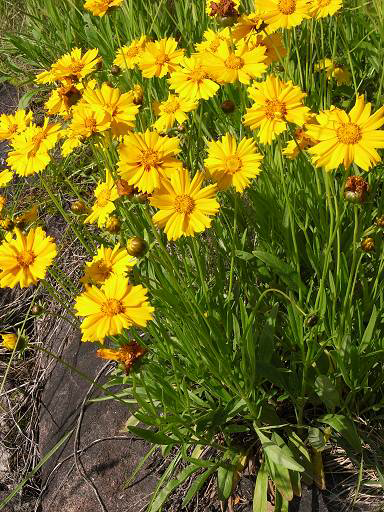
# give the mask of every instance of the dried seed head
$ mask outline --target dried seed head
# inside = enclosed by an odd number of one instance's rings
[[[359,176],[351,176],[347,178],[344,190],[344,197],[347,202],[362,204],[365,200],[367,194],[369,190],[369,185],[364,179]]]
[[[123,179],[119,179],[116,183],[117,189],[119,196],[124,196],[133,197],[134,193],[134,188],[131,184],[130,186],[127,181]]]

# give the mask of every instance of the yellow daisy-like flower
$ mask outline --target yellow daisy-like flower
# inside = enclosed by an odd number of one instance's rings
[[[27,176],[34,173],[42,171],[49,163],[51,159],[48,152],[55,146],[61,134],[60,131],[62,127],[58,124],[49,124],[46,118],[43,125],[44,126],[40,127],[33,125],[27,127],[25,131],[14,136],[12,143],[13,150],[9,152],[7,160],[8,165],[18,174],[22,176]]]
[[[276,30],[280,28],[288,29],[298,25],[305,19],[310,18],[308,0],[255,0],[255,9],[261,13],[264,20],[269,26],[270,31]]]
[[[1,345],[5,348],[9,350],[14,350],[17,344],[18,337],[16,334],[12,333],[10,334],[0,334],[1,338],[2,336],[2,341]]]
[[[209,78],[207,70],[203,63],[202,59],[193,56],[189,58],[185,58],[178,71],[173,72],[168,80],[168,81],[172,89],[173,89],[182,97],[192,101],[202,99],[208,99],[214,95],[219,88],[219,85]]]
[[[0,193],[0,216],[1,218],[1,213],[4,208],[4,207],[6,203],[6,198],[2,195]]]
[[[122,4],[123,0],[86,0],[85,5],[84,3],[84,8],[90,11],[93,15],[101,17],[105,15],[107,11],[113,7],[117,7]]]
[[[240,0],[206,0],[206,12],[209,16],[214,17],[218,16],[219,17],[232,17],[238,15],[238,11],[240,4]]]
[[[108,247],[101,246],[98,250],[92,261],[86,263],[85,274],[80,280],[83,283],[104,283],[111,275],[124,276],[125,272],[129,270],[137,263],[137,259],[129,255],[126,249],[121,248],[118,243],[113,249]]]
[[[82,341],[98,341],[103,342],[106,336],[115,335],[119,334],[126,328],[133,326],[145,327],[147,322],[151,320],[154,309],[149,303],[147,299],[147,290],[140,285],[136,286],[131,285],[126,278],[119,276],[112,276],[101,286],[100,290],[97,286],[89,286],[86,291],[78,296],[75,303],[76,316],[85,317],[82,323],[81,328],[83,334]]]
[[[273,33],[268,36],[256,35],[252,35],[248,38],[246,42],[240,41],[237,45],[238,49],[242,47],[242,45],[246,45],[249,51],[260,46],[265,48],[265,52],[266,58],[264,62],[267,66],[273,62],[278,61],[282,58],[286,56],[287,52],[284,46],[282,35],[279,33]]]
[[[59,115],[67,119],[70,117],[71,109],[80,99],[82,94],[81,90],[73,85],[64,85],[52,91],[50,96],[43,107],[47,110],[47,115]]]
[[[141,56],[148,41],[147,36],[143,35],[137,40],[132,40],[130,44],[122,47],[117,51],[116,57],[113,62],[113,64],[118,66],[122,69],[133,69],[139,63]]]
[[[120,159],[118,166],[118,171],[121,177],[127,181],[129,185],[133,185],[138,188],[141,192],[151,193],[156,189],[160,187],[161,179],[172,175],[177,170],[182,168],[182,162],[174,158],[180,151],[178,137],[161,137],[158,133],[147,130],[145,133],[132,133],[124,137],[123,142],[119,148]]]
[[[265,48],[260,46],[249,51],[246,45],[233,51],[228,46],[224,46],[219,49],[216,55],[207,53],[206,58],[204,63],[210,74],[214,79],[220,83],[235,83],[238,79],[241,83],[248,84],[253,79],[261,76],[266,71],[266,65],[264,62],[266,58],[265,53]]]
[[[93,49],[89,50],[82,56],[82,50],[78,48],[74,48],[71,52],[64,55],[52,65],[50,72],[55,79],[51,81],[80,81],[88,75],[96,70],[97,66],[101,59],[98,55],[98,49]],[[37,78],[38,84],[42,81]]]
[[[126,374],[129,374],[130,370],[132,366],[136,360],[141,358],[148,351],[142,347],[135,341],[132,341],[127,344],[125,344],[118,349],[98,349],[96,353],[97,356],[103,359],[111,360],[119,362],[123,364]]]
[[[162,187],[150,197],[150,204],[160,210],[153,217],[153,222],[164,230],[169,240],[175,240],[183,236],[193,236],[197,232],[201,232],[210,227],[212,219],[210,217],[215,215],[218,211],[220,206],[215,197],[217,188],[216,184],[201,188],[204,178],[203,173],[196,173],[191,182],[187,169],[182,169],[171,177],[170,181],[166,180],[162,181]]]
[[[309,112],[309,108],[303,105],[303,99],[307,94],[302,92],[298,86],[294,86],[291,81],[286,83],[282,81],[277,77],[273,75],[269,75],[265,82],[255,83],[248,88],[249,94],[254,103],[251,108],[247,109],[244,119],[244,124],[254,130],[259,128],[259,139],[264,144],[270,144],[275,137],[287,129],[287,122],[294,123],[300,126],[304,124],[307,116]]]
[[[310,114],[307,118],[305,125],[296,129],[295,132],[295,136],[294,140],[290,140],[287,144],[286,148],[283,149],[282,152],[288,159],[294,159],[298,156],[301,151],[305,150],[314,145],[318,143],[319,141],[310,136],[306,130],[306,127],[312,124],[314,125],[318,125],[315,114]]]
[[[158,41],[147,43],[139,61],[139,66],[145,78],[150,78],[154,76],[161,77],[176,70],[183,58],[184,53],[184,49],[177,50],[177,41],[173,38],[165,38]]]
[[[208,157],[204,163],[211,176],[218,184],[219,189],[227,188],[231,186],[235,187],[236,191],[241,192],[250,185],[250,180],[260,174],[260,163],[263,157],[257,152],[255,143],[253,139],[243,138],[237,146],[236,138],[228,134],[222,137],[221,141],[214,141],[208,142]]]
[[[165,101],[159,104],[157,109],[159,117],[153,125],[153,129],[160,131],[167,131],[172,128],[175,122],[181,124],[188,119],[187,113],[197,108],[198,102],[188,100],[175,95],[169,94],[168,99]]]
[[[16,238],[6,239],[0,246],[0,287],[8,287],[13,288],[18,284],[23,288],[37,283],[39,279],[43,279],[46,275],[47,267],[50,266],[56,255],[56,245],[51,237],[46,235],[47,234],[39,227],[29,231],[26,236],[16,227],[14,233]]]
[[[15,135],[22,132],[29,126],[32,121],[32,112],[27,113],[22,109],[17,111],[12,115],[8,115],[4,114],[0,115],[0,140],[12,140]]]
[[[109,216],[115,209],[114,201],[119,197],[118,191],[112,176],[109,170],[106,170],[106,177],[105,181],[98,184],[94,192],[95,197],[96,199],[91,212],[84,221],[84,223],[93,223],[97,221],[98,227],[102,227],[106,222]]]
[[[256,35],[258,36],[265,37],[265,34],[271,32],[270,26],[265,23],[261,14],[259,13],[253,12],[249,14],[241,16],[238,20],[232,31],[232,35],[235,40],[238,41],[242,39],[247,40],[251,37]]]
[[[97,133],[100,133],[110,128],[111,124],[105,112],[92,109],[92,107],[88,105],[80,104],[73,109],[73,116],[72,121],[68,129],[67,134],[69,138],[82,137],[88,138]]]
[[[349,113],[337,108],[326,111],[317,118],[320,124],[316,126],[311,124],[306,126],[308,134],[320,142],[308,150],[313,156],[313,163],[318,167],[323,167],[327,171],[338,168],[341,163],[347,170],[353,162],[366,171],[379,162],[381,158],[375,149],[384,147],[384,130],[378,130],[384,123],[384,106],[371,115],[371,104],[364,101],[364,95],[357,96],[355,105]]]
[[[332,59],[328,58],[324,58],[317,63],[314,67],[315,71],[319,71],[324,70],[326,74],[327,79],[335,78],[338,86],[339,85],[347,84],[351,83],[351,73],[346,69],[342,67],[337,65]]]
[[[317,18],[317,19],[325,17],[329,15],[333,15],[342,8],[343,0],[309,0],[309,8],[311,16]]]
[[[207,51],[211,53],[216,54],[219,48],[223,45],[230,45],[232,40],[231,39],[231,33],[228,27],[225,28],[217,32],[211,29],[208,29],[204,32],[203,37],[204,38],[202,42],[195,45],[196,51],[201,54]]]
[[[75,135],[71,130],[69,127],[68,129],[63,131],[63,137],[67,137],[63,144],[62,145],[61,149],[61,153],[63,157],[66,157],[73,152],[73,150],[80,146],[81,146],[83,138],[83,137],[79,135]]]
[[[133,92],[121,93],[119,89],[111,87],[104,82],[100,89],[96,88],[93,90],[87,88],[83,96],[84,101],[91,106],[91,108],[106,115],[111,127],[112,135],[117,136],[124,135],[131,131],[134,125],[135,118],[140,108],[134,102]]]
[[[8,183],[12,181],[14,174],[11,170],[7,169],[0,171],[0,187],[4,187],[8,185]]]

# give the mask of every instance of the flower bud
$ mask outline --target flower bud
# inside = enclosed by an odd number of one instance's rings
[[[133,94],[133,103],[136,105],[141,105],[143,102],[144,94],[143,89],[140,84],[136,84],[131,91]]]
[[[72,203],[70,208],[72,212],[73,213],[78,215],[85,214],[87,213],[88,209],[84,201],[80,200],[77,200]]]
[[[134,188],[131,184],[130,186],[127,181],[123,179],[119,179],[116,183],[117,189],[119,196],[125,196],[132,197],[134,194]]]
[[[103,62],[102,58],[99,58],[99,60],[96,65],[96,71],[100,71],[101,70],[103,66]]]
[[[311,315],[308,315],[305,321],[308,327],[312,327],[316,325],[318,322],[318,315],[314,314],[309,314]]]
[[[114,76],[116,76],[120,74],[121,72],[121,68],[119,66],[115,65],[113,65],[110,70],[111,74]]]
[[[384,216],[382,216],[377,218],[376,223],[379,228],[384,228]]]
[[[228,114],[234,112],[235,108],[236,108],[234,102],[230,100],[225,100],[220,106],[223,112]]]
[[[115,234],[113,233],[118,233],[120,230],[121,224],[119,219],[115,216],[110,216],[107,221],[105,225],[105,229],[109,232]]]
[[[373,252],[375,248],[375,242],[373,238],[369,237],[366,237],[361,243],[361,249],[365,252],[370,253],[368,252]]]
[[[347,178],[344,190],[344,197],[346,201],[357,204],[361,204],[365,201],[367,192],[369,191],[369,185],[364,179],[359,176],[351,176]]]
[[[31,310],[31,314],[37,316],[42,314],[44,310],[42,306],[40,304],[36,303],[32,306]]]
[[[148,247],[146,242],[145,241],[145,240],[140,237],[135,236],[135,237],[130,238],[127,243],[127,250],[128,254],[132,256],[139,257],[143,256],[146,252]]]

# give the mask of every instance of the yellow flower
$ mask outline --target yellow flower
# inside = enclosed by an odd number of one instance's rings
[[[97,221],[98,227],[102,227],[106,222],[109,216],[115,209],[114,201],[119,197],[113,178],[109,170],[106,170],[106,181],[98,184],[94,192],[94,194],[96,199],[91,212],[84,221],[84,223],[93,223]]]
[[[210,79],[207,72],[207,68],[203,65],[202,58],[193,57],[185,58],[178,71],[173,72],[168,80],[170,87],[176,91],[182,98],[185,98],[191,101],[202,99],[208,99],[214,95],[219,88],[219,85]]]
[[[8,184],[13,178],[14,174],[11,170],[7,169],[0,171],[0,187],[4,187],[8,185]]]
[[[315,71],[319,71],[324,70],[326,74],[327,79],[336,78],[337,85],[348,84],[351,82],[351,73],[346,69],[342,67],[337,65],[333,60],[328,58],[324,58],[317,63],[314,67]]]
[[[110,128],[110,122],[106,113],[100,110],[96,111],[90,105],[78,104],[73,110],[73,118],[67,132],[68,138],[81,137],[90,137],[96,133],[99,133]]]
[[[73,85],[64,85],[52,91],[50,96],[43,107],[47,110],[47,115],[55,115],[57,114],[66,118],[70,118],[70,112],[72,107],[81,97],[81,91]]]
[[[98,341],[103,342],[106,336],[110,336],[119,334],[126,328],[133,326],[145,327],[148,321],[151,320],[154,309],[149,303],[147,299],[147,290],[140,285],[136,286],[129,284],[128,279],[118,276],[112,276],[101,286],[100,290],[97,286],[89,286],[86,291],[78,296],[75,303],[76,316],[85,317],[82,323],[81,328],[83,334],[82,341]]]
[[[301,126],[304,124],[309,109],[303,105],[302,101],[306,94],[302,92],[298,86],[294,86],[291,81],[285,83],[275,76],[269,75],[265,82],[255,83],[248,88],[249,94],[254,103],[251,108],[247,109],[244,119],[244,124],[253,130],[260,128],[258,136],[260,140],[263,144],[270,144],[275,137],[287,129],[287,122],[294,123]]]
[[[243,138],[237,146],[235,137],[227,134],[222,137],[221,141],[214,141],[208,142],[208,158],[204,161],[205,165],[213,179],[217,182],[220,189],[226,188],[230,186],[234,186],[237,192],[242,192],[250,185],[250,180],[256,177],[260,172],[260,163],[263,157],[256,151],[256,145],[253,139]]]
[[[111,8],[120,6],[123,0],[86,0],[85,5],[84,3],[84,8],[90,11],[93,15],[101,17],[105,15],[107,11]]]
[[[287,52],[284,46],[282,36],[280,33],[273,33],[268,36],[256,35],[252,35],[248,38],[246,42],[240,41],[236,47],[241,48],[243,44],[247,46],[248,50],[250,50],[259,46],[265,47],[265,52],[266,58],[264,62],[267,66],[273,62],[278,61],[282,58],[286,56]]]
[[[182,162],[173,157],[180,152],[178,137],[161,137],[158,133],[147,130],[145,133],[131,133],[124,137],[123,142],[119,148],[119,152],[120,158],[118,166],[118,171],[121,177],[127,181],[129,185],[133,185],[143,192],[152,193],[154,189],[160,188],[161,178],[167,177],[182,167]]]
[[[92,49],[87,51],[83,56],[81,55],[82,51],[78,48],[74,48],[71,52],[64,55],[52,65],[50,73],[54,79],[49,81],[57,81],[71,82],[74,80],[80,81],[88,75],[96,70],[97,66],[101,59],[98,55],[98,49]],[[37,79],[38,83],[42,83],[38,75]]]
[[[126,249],[121,248],[118,243],[113,249],[102,245],[98,250],[91,262],[86,262],[85,275],[79,280],[83,283],[88,283],[92,282],[99,283],[104,283],[111,275],[124,276],[125,272],[131,269],[136,264],[137,259],[129,255]]]
[[[167,131],[172,128],[176,120],[181,125],[188,117],[186,113],[196,109],[198,105],[198,102],[191,101],[187,99],[184,99],[175,95],[169,94],[168,99],[165,101],[159,104],[158,109],[159,113],[159,117],[153,125],[153,128],[159,131]]]
[[[61,153],[63,157],[67,157],[74,149],[82,145],[82,136],[78,135],[76,135],[72,132],[70,128],[67,128],[69,129],[63,131],[63,136],[67,137],[63,144],[62,145],[61,149]]]
[[[268,24],[270,30],[276,30],[280,28],[284,28],[288,29],[298,25],[305,19],[310,18],[308,0],[255,0],[254,4],[257,11],[261,11],[263,20]]]
[[[271,33],[270,26],[266,25],[261,14],[259,13],[253,12],[248,15],[244,15],[239,18],[237,22],[232,31],[233,38],[237,41],[241,39],[247,40],[251,37],[255,35],[260,35],[261,37],[265,37],[265,33]]]
[[[218,16],[219,18],[224,17],[232,17],[238,15],[238,11],[240,4],[240,0],[206,0],[206,12],[209,16],[213,17]]]
[[[43,126],[39,127],[32,124],[23,132],[14,136],[12,143],[13,150],[9,152],[7,162],[11,169],[21,176],[27,176],[36,172],[42,171],[49,163],[51,159],[48,152],[54,147],[61,134],[60,133],[61,126],[58,124],[48,124],[48,120],[46,117]]]
[[[343,4],[343,0],[309,0],[309,7],[311,16],[317,18],[321,18],[325,17],[329,15],[333,15],[339,10],[340,10]]]
[[[154,76],[161,77],[176,70],[183,58],[184,53],[184,49],[177,50],[177,41],[173,38],[165,38],[158,41],[147,43],[144,51],[140,59],[139,66],[145,78],[150,78]]]
[[[22,214],[17,216],[14,220],[14,222],[17,227],[21,227],[34,222],[37,220],[38,216],[38,208],[36,204],[35,204],[28,210]]]
[[[10,333],[12,334],[0,334],[1,338],[2,336],[2,341],[1,345],[5,348],[9,350],[14,350],[17,344],[18,337],[16,334]]]
[[[133,69],[139,63],[141,56],[148,41],[147,36],[143,35],[137,40],[132,40],[130,44],[122,47],[117,51],[116,57],[113,62],[113,64],[118,66],[122,69]]]
[[[12,115],[8,115],[4,114],[0,115],[0,140],[5,140],[7,139],[12,140],[15,135],[19,133],[24,131],[30,124],[32,120],[32,111],[27,114],[25,110],[18,110]]]
[[[37,283],[39,279],[43,279],[46,273],[47,267],[50,266],[56,254],[56,245],[51,237],[46,235],[42,228],[38,227],[35,229],[31,229],[26,236],[16,227],[14,231],[16,239],[10,238],[4,241],[0,246],[0,287],[8,287],[13,288],[18,284],[23,288]]]
[[[143,89],[140,84],[135,84],[131,90],[130,92],[132,93],[133,97],[133,103],[136,105],[140,105],[143,103],[144,93]]]
[[[170,177],[170,181],[164,179],[161,189],[155,192],[150,199],[150,204],[160,210],[153,217],[153,222],[164,230],[169,240],[175,240],[183,236],[193,236],[197,232],[201,232],[210,227],[212,219],[210,217],[216,214],[219,210],[220,206],[215,197],[217,188],[216,184],[201,188],[204,177],[203,173],[196,173],[191,182],[187,169],[182,169]]]
[[[238,80],[242,83],[247,84],[253,79],[261,76],[266,71],[266,66],[264,62],[266,58],[265,53],[265,48],[260,46],[249,51],[246,45],[233,51],[228,46],[224,46],[220,47],[216,55],[212,54],[206,54],[204,63],[210,74],[214,79],[220,83],[233,83]]]
[[[0,216],[1,218],[1,213],[6,203],[6,198],[2,195],[0,195]]]
[[[132,92],[121,93],[119,89],[111,87],[104,82],[100,89],[96,89],[92,90],[87,88],[83,96],[84,101],[88,104],[96,111],[106,115],[111,127],[112,135],[117,136],[125,135],[132,130],[136,115],[139,111],[139,107],[133,103],[134,98]]]
[[[114,349],[98,349],[96,353],[99,358],[116,361],[122,363],[124,366],[126,374],[129,374],[131,368],[135,361],[140,358],[146,353],[146,349],[142,347],[135,341],[132,341],[127,344],[122,345],[118,350]]]
[[[371,103],[364,103],[364,96],[360,95],[356,99],[355,105],[349,113],[337,108],[332,108],[317,117],[320,125],[307,125],[307,131],[309,135],[320,142],[308,150],[313,156],[313,162],[318,167],[324,167],[327,171],[338,168],[341,163],[347,170],[353,162],[366,171],[379,162],[380,157],[375,148],[384,148],[384,130],[378,130],[384,123],[384,106],[371,115]]]
[[[288,142],[286,148],[283,149],[282,152],[288,159],[294,159],[300,154],[301,150],[305,150],[310,147],[318,143],[318,141],[311,137],[308,133],[305,128],[311,124],[317,125],[316,115],[312,114],[308,116],[308,117],[304,126],[300,127],[295,130],[295,139]]]
[[[336,79],[337,85],[350,84],[351,82],[351,73],[346,69],[342,67],[339,66],[335,68],[334,69],[332,76]]]
[[[207,51],[211,53],[216,54],[218,50],[221,46],[231,44],[231,33],[228,27],[227,27],[217,32],[211,29],[206,30],[203,35],[204,40],[202,42],[195,45],[196,51],[201,54]]]

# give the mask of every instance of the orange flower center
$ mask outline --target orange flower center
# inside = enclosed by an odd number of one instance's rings
[[[159,163],[159,157],[158,152],[151,149],[146,149],[148,150],[143,151],[141,155],[141,164],[145,169],[146,171],[150,171],[151,167],[156,167]]]
[[[14,124],[10,125],[9,129],[9,133],[12,134],[16,132],[18,127],[17,124]]]
[[[84,67],[84,64],[80,61],[76,62],[73,62],[70,66],[69,68],[72,74],[76,74],[82,71]]]
[[[163,110],[165,113],[172,114],[176,112],[180,107],[180,105],[179,101],[175,98],[172,99],[172,100],[168,102],[163,106]]]
[[[241,159],[237,156],[236,155],[232,155],[226,159],[226,168],[227,172],[231,174],[235,174],[241,167],[242,163]]]
[[[86,118],[84,123],[86,128],[89,128],[91,132],[95,132],[96,130],[96,120],[93,118]]]
[[[109,189],[105,189],[101,191],[98,196],[96,202],[99,207],[104,207],[108,204],[110,197],[110,191]]]
[[[184,194],[175,197],[174,203],[174,207],[176,211],[176,212],[181,213],[190,214],[193,210],[195,206],[195,203],[192,197],[188,195]]]
[[[210,49],[213,53],[216,52],[219,47],[221,42],[220,38],[217,38],[211,42],[209,46]]]
[[[32,251],[28,251],[24,250],[18,254],[17,259],[18,262],[21,267],[26,268],[30,266],[34,261],[36,257],[34,253]]]
[[[230,69],[241,69],[244,65],[244,60],[240,57],[239,57],[234,54],[230,54],[226,60],[225,61],[225,66]]]
[[[351,123],[341,123],[338,127],[336,131],[337,137],[340,143],[347,144],[347,145],[352,144],[356,144],[361,140],[362,136],[360,128],[357,124],[349,122]]]
[[[165,54],[161,55],[159,55],[156,59],[155,63],[158,65],[163,65],[169,62],[170,60],[169,56]]]
[[[38,133],[32,137],[32,141],[37,148],[41,143],[45,136],[45,132],[43,131],[39,133]]]
[[[266,100],[266,103],[265,114],[268,119],[280,119],[285,117],[287,113],[286,105],[285,103],[278,100]]]
[[[105,303],[101,305],[101,311],[106,315],[110,317],[123,313],[124,313],[125,309],[124,306],[121,301],[111,298],[113,299],[107,299]]]
[[[141,48],[138,46],[134,46],[125,50],[125,56],[129,58],[131,58],[136,57],[139,53]]]
[[[278,8],[281,13],[287,15],[289,15],[295,12],[296,8],[296,0],[279,0],[278,4]]]
[[[321,7],[325,7],[329,5],[331,0],[318,0],[318,6]]]
[[[189,80],[193,81],[194,82],[201,83],[206,77],[207,76],[205,70],[200,66],[196,68],[189,74]]]
[[[102,279],[105,280],[111,275],[112,271],[112,266],[106,262],[104,261],[99,261],[96,263],[97,271]]]

